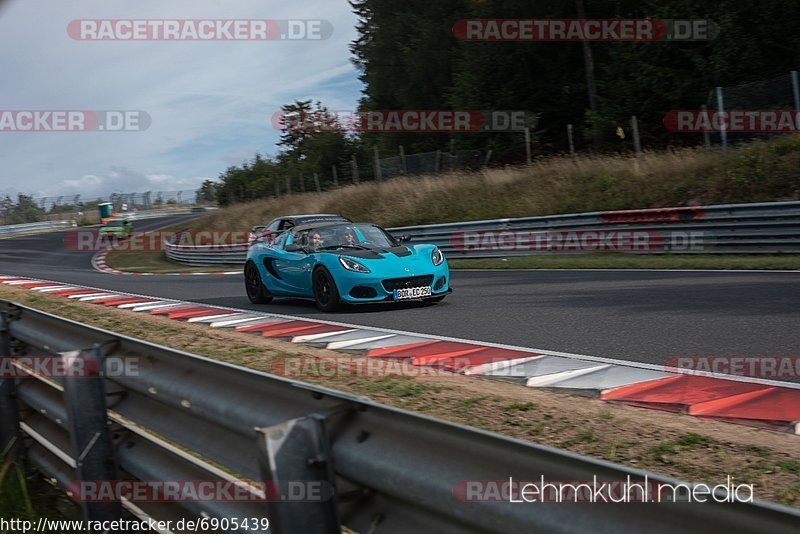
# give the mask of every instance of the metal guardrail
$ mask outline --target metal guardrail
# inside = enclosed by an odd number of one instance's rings
[[[686,254],[721,254],[800,253],[800,202],[786,202],[741,204],[599,212],[518,218],[510,218],[390,228],[393,235],[409,235],[412,242],[434,243],[450,258],[470,258],[520,256],[540,254],[610,252],[645,254],[677,253]],[[184,263],[202,265],[245,263],[247,245],[209,246],[186,246],[164,243],[168,258]]]
[[[186,214],[199,210],[191,207],[181,207],[179,208],[171,208],[159,209],[145,210],[127,213],[123,212],[120,216],[121,218],[125,218],[133,221],[152,218],[164,217],[172,215]],[[205,211],[203,208],[198,211]]]
[[[137,479],[144,481],[227,481],[245,485],[248,480],[270,480],[280,488],[280,496],[266,502],[218,501],[83,503],[85,518],[110,519],[123,514],[122,508],[141,519],[210,518],[269,518],[271,532],[333,533],[345,526],[356,532],[384,533],[545,532],[654,532],[699,531],[796,533],[800,525],[799,510],[762,502],[687,502],[615,504],[591,503],[512,503],[503,498],[474,503],[457,497],[467,481],[594,481],[623,481],[679,484],[668,478],[392,408],[359,397],[223,363],[96,328],[0,300],[0,355],[33,355],[83,359],[86,368],[102,369],[103,377],[51,379],[33,376],[0,381],[0,450],[26,454],[44,472],[66,486],[81,480]],[[284,484],[294,481],[315,482],[332,490],[325,498],[297,502],[285,497]],[[108,373],[111,359],[137,372]]]
[[[78,226],[75,220],[60,220],[58,221],[46,221],[13,225],[0,225],[0,237],[21,235],[52,231],[64,230]],[[205,208],[182,207],[178,208],[151,210],[124,213],[120,216],[133,221],[153,218],[163,217],[174,215],[191,213],[197,211],[205,211]]]
[[[67,229],[76,226],[75,221],[61,220],[63,221],[48,221],[11,225],[4,225],[0,226],[0,236],[11,236]]]

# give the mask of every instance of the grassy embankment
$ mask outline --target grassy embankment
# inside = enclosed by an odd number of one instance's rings
[[[320,193],[295,194],[287,197],[264,199],[227,207],[187,224],[186,228],[198,230],[242,230],[287,213],[340,213],[355,220],[375,222],[387,227],[471,220],[613,210],[800,199],[800,136],[787,136],[764,142],[756,142],[736,148],[727,158],[717,151],[707,152],[702,149],[683,149],[645,153],[640,159],[629,156],[559,156],[542,159],[529,166],[396,179],[382,183],[369,182]],[[734,268],[793,269],[800,267],[800,260],[784,256],[696,257],[612,255],[604,254],[596,256],[581,255],[534,257],[507,262],[467,260],[454,263],[454,267],[479,266],[483,267],[690,268]]]

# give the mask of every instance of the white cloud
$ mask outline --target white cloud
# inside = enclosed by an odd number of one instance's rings
[[[355,18],[345,0],[320,0],[292,3],[275,0],[239,0],[227,3],[214,0],[143,0],[133,3],[122,0],[86,0],[77,5],[49,0],[12,0],[0,13],[0,47],[14,52],[0,56],[3,85],[0,109],[144,110],[152,117],[152,125],[144,132],[43,133],[0,133],[0,191],[18,191],[40,195],[80,194],[89,197],[120,191],[173,190],[194,188],[207,177],[215,177],[228,166],[251,157],[255,152],[272,153],[280,133],[272,128],[269,117],[284,103],[303,98],[320,99],[333,109],[354,109],[360,89],[347,45],[355,38]],[[221,18],[326,19],[334,25],[334,35],[326,41],[214,42],[104,42],[74,41],[66,34],[67,23],[78,18]]]

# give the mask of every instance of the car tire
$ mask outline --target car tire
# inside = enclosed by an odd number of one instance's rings
[[[332,312],[339,308],[340,304],[340,296],[334,280],[330,273],[324,268],[320,267],[314,271],[312,280],[315,303],[320,310],[324,312]]]
[[[252,261],[248,261],[245,266],[244,272],[246,293],[251,303],[258,304],[266,304],[272,301],[273,297],[266,289],[263,284],[261,277],[256,266]]]

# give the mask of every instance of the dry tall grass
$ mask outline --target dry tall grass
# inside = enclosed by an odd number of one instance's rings
[[[247,227],[268,221],[278,215],[296,213],[339,213],[358,221],[376,222],[387,227],[442,222],[591,211],[737,202],[764,201],[800,198],[800,136],[789,136],[766,142],[754,142],[739,148],[726,158],[717,151],[707,152],[702,149],[685,149],[646,153],[638,158],[627,156],[561,156],[542,159],[529,166],[396,179],[381,183],[370,182],[320,193],[297,194],[276,199],[263,199],[224,208],[194,223],[194,228],[226,229]]]

